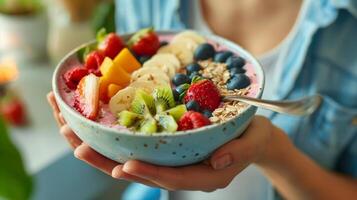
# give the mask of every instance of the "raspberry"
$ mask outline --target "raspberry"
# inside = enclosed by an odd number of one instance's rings
[[[77,86],[81,79],[89,73],[87,69],[86,69],[81,66],[76,66],[78,67],[75,67],[66,72],[63,76],[65,83],[69,89],[76,89]]]
[[[178,130],[182,131],[186,130],[190,130],[195,128],[199,128],[210,124],[210,123],[209,119],[200,113],[198,112],[192,111],[188,111],[182,116],[178,123]]]
[[[196,101],[199,105],[202,110],[206,109],[212,112],[217,108],[218,108],[221,102],[221,99],[219,91],[212,81],[208,80],[205,79],[192,84],[187,91],[187,92],[184,98],[185,103],[186,103],[192,100]]]
[[[99,68],[103,61],[105,57],[104,56],[100,51],[94,51],[92,52],[86,56],[85,65],[85,66],[89,71],[93,71],[94,72],[99,71]],[[95,74],[97,75],[96,72]]]

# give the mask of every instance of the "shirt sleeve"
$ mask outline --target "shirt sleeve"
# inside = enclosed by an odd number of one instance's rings
[[[344,174],[349,175],[355,178],[357,178],[357,132],[355,132],[354,136],[350,143],[342,153],[339,160],[338,159],[337,167],[337,171],[338,171]]]

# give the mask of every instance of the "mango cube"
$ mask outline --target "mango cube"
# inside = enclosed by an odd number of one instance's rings
[[[120,51],[120,52],[115,58],[113,62],[114,62],[114,65],[119,66],[126,71],[126,72],[131,73],[141,67],[141,64],[129,50],[128,48],[124,48],[124,49]]]

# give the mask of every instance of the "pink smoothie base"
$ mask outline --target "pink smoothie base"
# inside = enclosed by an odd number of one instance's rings
[[[98,119],[95,121],[101,124],[108,127],[118,129],[118,130],[123,129],[127,129],[124,127],[116,124],[116,117],[110,112],[108,104],[104,104],[103,102],[100,102]],[[251,97],[255,97],[260,89],[259,86],[257,76],[255,72],[252,64],[248,62],[243,68],[248,72],[244,73],[249,77],[251,81],[251,85],[249,87],[248,94],[245,96]],[[58,84],[59,88],[60,94],[63,99],[69,106],[73,108],[74,102],[74,90],[70,90],[66,85],[63,79],[61,77]],[[79,65],[83,65],[77,60],[73,60],[66,64],[68,65],[67,70]],[[216,51],[230,50],[225,47],[211,41],[208,42],[215,46]],[[166,35],[164,36],[160,36],[160,41],[170,41],[174,36]],[[239,55],[236,51],[235,54]]]

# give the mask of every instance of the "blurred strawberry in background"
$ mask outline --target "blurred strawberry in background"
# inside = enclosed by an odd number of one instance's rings
[[[6,91],[8,92],[2,92],[6,94],[0,99],[0,112],[6,122],[14,126],[23,126],[27,124],[26,110],[24,105],[21,99],[12,92],[10,91]]]

